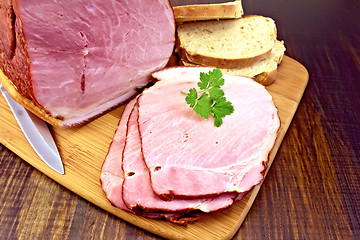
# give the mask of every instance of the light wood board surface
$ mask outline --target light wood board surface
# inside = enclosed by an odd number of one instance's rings
[[[109,203],[101,187],[100,178],[101,167],[122,113],[123,107],[116,109],[81,128],[65,129],[67,130],[50,127],[64,164],[65,175],[58,174],[43,163],[33,150],[22,133],[4,98],[0,96],[0,142],[34,167],[55,181],[92,203],[128,222],[153,233],[168,239],[230,239],[237,231],[243,222],[262,184],[255,187],[242,199],[229,208],[214,213],[203,215],[201,220],[186,227],[180,226],[164,221],[146,219],[121,210],[114,207]],[[279,67],[276,81],[266,88],[271,94],[278,109],[281,122],[281,127],[274,147],[269,157],[269,168],[273,161],[300,102],[308,82],[308,71],[298,62],[286,56]]]

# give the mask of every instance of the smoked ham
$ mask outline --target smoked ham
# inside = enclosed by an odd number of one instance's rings
[[[64,128],[83,124],[128,100],[137,94],[137,89],[142,88],[148,83],[151,73],[164,67],[167,63],[173,51],[175,36],[175,22],[172,8],[168,0],[138,0],[116,1],[112,0],[98,1],[71,1],[7,0],[0,3],[0,68],[4,73],[6,77],[1,77],[3,85],[14,98],[30,110],[50,123]]]
[[[145,217],[159,219],[163,218],[179,224],[184,224],[198,219],[198,212],[212,212],[232,205],[236,200],[240,200],[252,187],[261,182],[266,166],[268,155],[274,144],[280,124],[276,109],[269,94],[263,86],[248,78],[229,76],[224,76],[225,82],[223,89],[228,100],[232,102],[235,109],[234,113],[225,117],[223,124],[218,128],[213,125],[212,119],[204,119],[197,115],[187,104],[182,93],[195,86],[199,79],[200,72],[209,72],[210,68],[186,68],[176,67],[158,71],[152,75],[159,80],[126,106],[111,144],[102,169],[101,178],[103,189],[112,204],[122,209]]]

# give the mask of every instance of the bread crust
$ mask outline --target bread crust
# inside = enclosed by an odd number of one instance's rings
[[[239,0],[238,1],[216,4],[198,4],[192,5],[174,6],[173,8],[176,22],[181,23],[191,21],[216,20],[223,19],[231,19],[240,18],[244,14],[241,1]]]
[[[179,49],[178,47],[177,54],[178,52],[180,58],[185,60],[189,62],[189,63],[193,63],[197,65],[206,66],[213,66],[218,68],[237,69],[247,67],[252,65],[257,62],[267,58],[270,56],[271,52],[272,49],[267,50],[267,51],[260,55],[254,57],[248,58],[228,59],[218,58],[196,54],[191,54],[186,51],[186,49],[180,47]]]

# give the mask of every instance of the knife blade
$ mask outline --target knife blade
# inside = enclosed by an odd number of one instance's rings
[[[64,170],[62,161],[56,145],[49,129],[46,123],[35,115],[26,109],[14,100],[11,97],[7,92],[4,87],[0,83],[0,88],[1,92],[8,104],[20,127],[26,138],[34,150],[41,159],[51,168],[60,174],[64,174]]]

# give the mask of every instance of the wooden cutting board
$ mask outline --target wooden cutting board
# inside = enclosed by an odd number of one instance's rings
[[[261,184],[253,188],[242,200],[237,202],[230,208],[202,216],[201,220],[186,227],[176,225],[165,221],[145,219],[113,207],[108,201],[101,187],[100,178],[101,167],[122,113],[124,106],[117,109],[80,128],[66,129],[67,130],[50,127],[64,164],[65,175],[58,174],[43,163],[33,150],[22,133],[4,98],[0,96],[0,142],[20,157],[52,179],[92,203],[128,222],[153,233],[168,239],[229,239],[233,237],[243,222],[260,189]],[[269,168],[273,161],[299,104],[308,82],[308,73],[304,66],[289,57],[285,56],[279,67],[276,82],[266,88],[271,94],[278,109],[281,122],[281,126],[276,143],[269,157]]]

